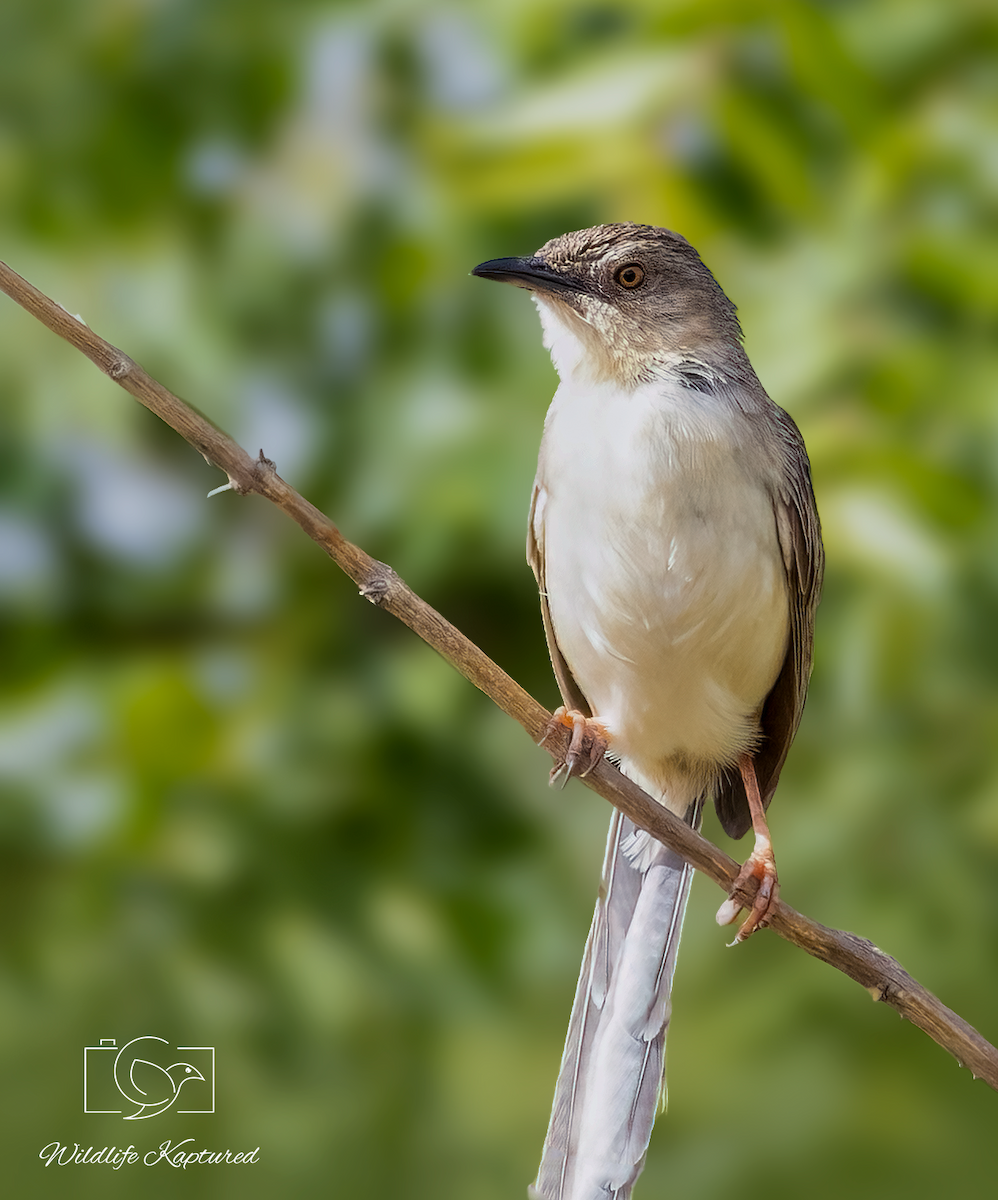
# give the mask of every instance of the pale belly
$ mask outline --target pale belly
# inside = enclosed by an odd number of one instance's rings
[[[785,576],[771,500],[763,480],[745,474],[745,455],[715,422],[691,430],[683,421],[680,441],[673,422],[666,445],[648,432],[662,433],[661,409],[643,411],[632,396],[630,407],[585,448],[559,436],[568,427],[552,409],[538,479],[549,610],[558,646],[579,686],[610,733],[611,747],[643,784],[680,812],[758,737],[758,713],[782,666],[788,637],[788,603]]]

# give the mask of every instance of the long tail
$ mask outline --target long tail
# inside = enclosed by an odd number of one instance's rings
[[[671,1013],[671,989],[693,869],[615,810],[609,832],[600,893],[587,942],[537,1180],[528,1192],[532,1200],[626,1200],[643,1166],[663,1084],[664,1046]],[[699,826],[701,804],[697,804],[686,819]]]

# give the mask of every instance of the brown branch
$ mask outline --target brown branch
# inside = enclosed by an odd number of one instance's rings
[[[136,363],[0,262],[0,289],[54,332],[63,337],[227,474],[231,488],[240,493],[258,492],[286,512],[349,576],[368,600],[400,619],[515,720],[538,743],[552,715],[484,654],[479,648],[411,590],[394,571],[345,539],[335,525],[277,475],[273,464],[261,454],[256,461],[212,423],[153,379]],[[820,925],[779,900],[771,911],[770,928],[811,955],[840,970],[916,1025],[978,1076],[998,1091],[998,1050],[904,971],[898,962],[865,939]],[[583,782],[729,892],[739,868],[733,860],[662,807],[604,759]],[[561,761],[567,746],[567,729],[545,742],[555,761]]]

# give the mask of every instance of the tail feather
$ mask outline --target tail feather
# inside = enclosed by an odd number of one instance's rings
[[[610,825],[601,888],[585,950],[538,1177],[529,1194],[535,1200],[627,1200],[644,1161],[662,1087],[665,1039],[671,1013],[671,987],[693,870],[675,854],[643,833],[617,811]],[[689,813],[691,823],[699,825],[700,804]]]

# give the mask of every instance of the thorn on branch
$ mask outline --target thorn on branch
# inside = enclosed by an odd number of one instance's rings
[[[390,592],[398,580],[397,573],[387,564],[380,562],[375,562],[372,572],[359,588],[359,594],[376,606],[383,606]]]
[[[253,473],[258,487],[252,484],[240,485],[238,481],[234,481],[234,488],[241,494],[245,494],[251,491],[258,491],[262,494],[267,495],[266,489],[277,475],[275,462],[265,455],[264,451],[260,449],[257,459],[253,463]]]
[[[79,313],[73,313],[63,305],[57,301],[53,301],[60,309],[79,323],[87,328],[89,328],[87,323]]]
[[[131,373],[135,365],[131,358],[116,350],[113,356],[109,358],[104,369],[106,374],[115,381],[119,382]]]

